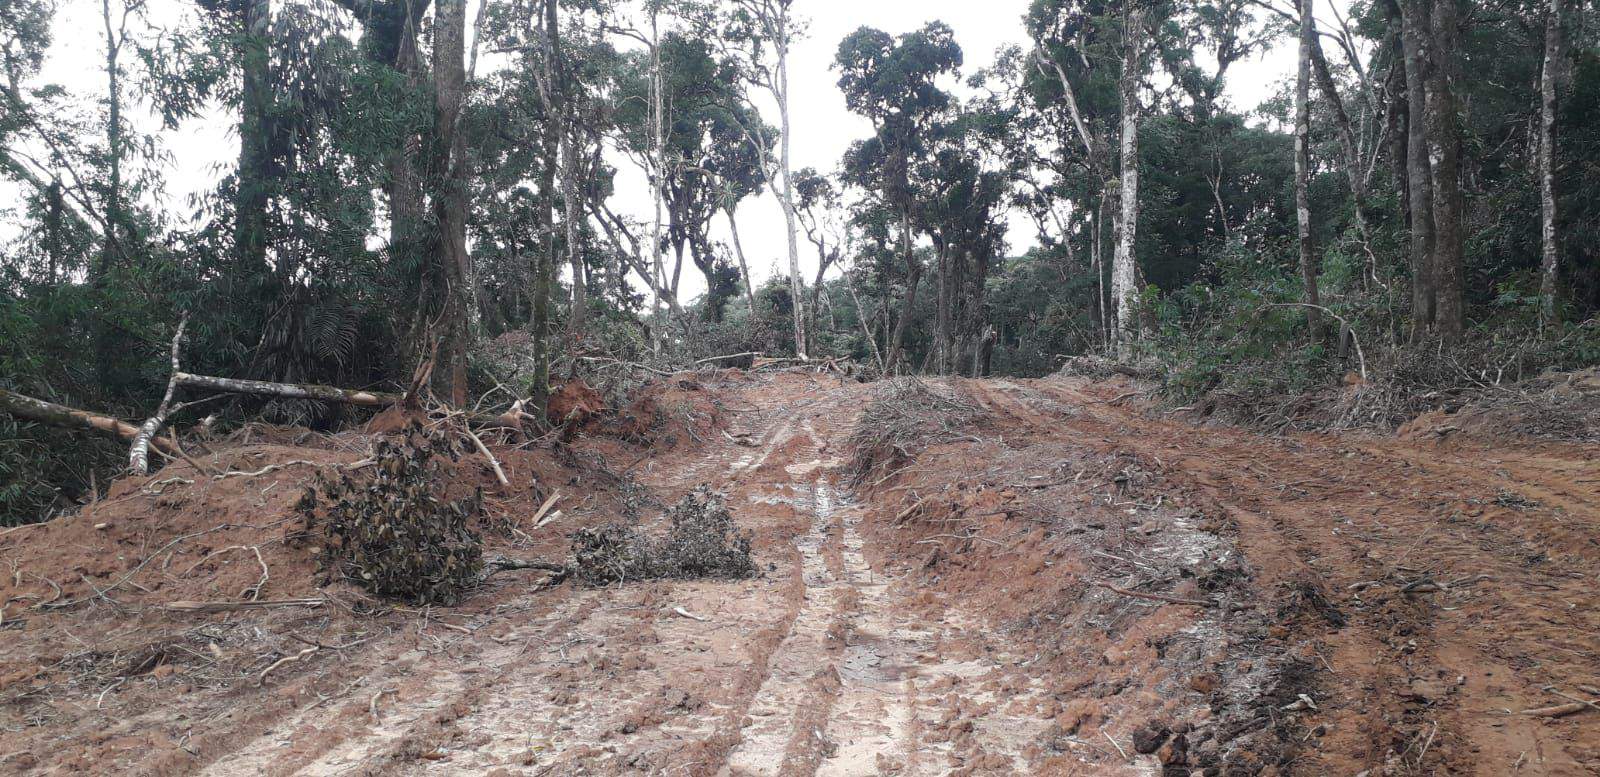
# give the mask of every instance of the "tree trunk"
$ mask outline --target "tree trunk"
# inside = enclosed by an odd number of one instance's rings
[[[244,0],[244,35],[240,47],[242,77],[240,115],[240,144],[235,205],[235,244],[237,264],[245,278],[263,271],[266,264],[266,219],[268,183],[270,177],[266,119],[269,97],[268,79],[270,10],[270,0]]]
[[[385,407],[401,401],[403,396],[397,394],[344,389],[335,387],[311,384],[291,384],[217,377],[177,372],[175,376],[177,386],[214,391],[338,403],[372,407]]]
[[[548,120],[543,123],[541,142],[542,162],[539,179],[538,229],[545,244],[543,251],[535,257],[532,319],[534,354],[534,373],[530,389],[531,399],[542,415],[549,395],[549,373],[551,354],[549,311],[556,270],[562,263],[555,227],[556,195],[556,169],[559,164],[561,138],[559,69],[555,40],[558,17],[557,0],[543,0],[543,24],[547,40],[542,52],[541,63],[543,85],[541,90]]]
[[[424,201],[421,178],[418,174],[415,161],[422,156],[423,145],[418,135],[407,133],[389,161],[389,178],[387,192],[389,201],[390,235],[389,239],[391,251],[414,257],[420,249],[418,225],[423,221]],[[389,65],[402,74],[409,89],[419,89],[423,79],[422,66],[417,43],[421,11],[412,0],[407,0],[406,19],[397,27],[398,40],[394,41],[395,59]],[[424,353],[427,346],[419,343]],[[367,34],[375,34],[369,27]]]
[[[651,88],[652,156],[655,168],[651,174],[651,184],[654,213],[650,246],[651,266],[655,275],[654,286],[658,289],[666,288],[667,284],[661,256],[662,208],[665,180],[664,87],[658,23],[658,5],[652,4],[650,8],[650,20],[652,34],[650,47],[651,61]],[[664,327],[655,329],[656,335],[653,344],[656,351],[661,350]],[[663,302],[658,290],[653,307],[659,317]],[[676,287],[672,296],[676,298]]]
[[[865,309],[859,296],[848,268],[843,268],[841,273],[848,292],[854,305],[859,326],[868,344],[880,372],[887,372],[885,361],[868,321]]]
[[[1394,60],[1387,78],[1385,90],[1389,98],[1385,119],[1392,179],[1395,187],[1402,223],[1409,231],[1412,219],[1409,197],[1408,154],[1406,75],[1404,65],[1404,49],[1398,29],[1398,20],[1390,19],[1396,30],[1390,33],[1390,46]]]
[[[953,292],[949,252],[951,247],[941,241],[936,241],[937,274],[935,335],[934,348],[935,358],[933,362],[935,371],[939,374],[947,374],[951,372],[950,356],[952,348],[952,302]]]
[[[115,418],[48,402],[12,392],[0,388],[0,411],[25,420],[53,426],[106,434],[131,443],[139,434],[140,428]],[[157,449],[176,456],[176,451],[170,443],[159,437],[151,440],[151,445]]]
[[[472,276],[465,238],[466,216],[465,161],[457,126],[465,85],[464,54],[465,0],[440,0],[437,4],[434,30],[435,130],[440,189],[435,198],[435,214],[439,222],[440,242],[437,263],[446,281],[443,322],[446,330],[441,354],[446,368],[446,392],[452,405],[465,406],[467,394],[466,359],[470,336],[467,325],[467,306],[470,301],[469,280]]]
[[[745,295],[751,322],[755,322],[756,316],[755,298],[752,281],[738,231],[734,207],[730,205],[724,210],[729,223],[730,234],[745,288]]]
[[[780,115],[781,136],[780,143],[780,173],[782,184],[780,196],[786,227],[795,345],[797,358],[808,359],[805,317],[802,301],[803,282],[800,272],[796,216],[791,175],[791,148],[792,134],[789,97],[788,59],[789,41],[789,5],[787,1],[778,3],[777,34],[773,42],[776,48],[778,88],[776,96]]]
[[[1340,142],[1344,167],[1351,194],[1354,222],[1366,261],[1365,276],[1374,282],[1378,280],[1377,258],[1373,249],[1368,217],[1367,170],[1362,157],[1356,129],[1347,111],[1316,33],[1314,18],[1309,12],[1303,12],[1302,27],[1309,26],[1309,31],[1302,35],[1302,46],[1309,46],[1308,53],[1319,89],[1331,110]]]
[[[155,412],[140,427],[130,446],[129,459],[130,470],[135,474],[144,475],[148,470],[148,455],[152,441],[167,422],[169,415],[173,412],[172,401],[179,384],[180,364],[180,349],[188,319],[186,314],[177,326],[171,345],[170,359],[171,371],[164,395]]]
[[[572,277],[571,306],[569,324],[569,336],[575,347],[584,336],[587,328],[588,304],[587,274],[578,231],[580,199],[583,195],[580,187],[576,145],[569,131],[564,133],[566,148],[563,154],[563,181],[565,240]],[[567,94],[563,102],[571,98]]]
[[[1555,183],[1556,143],[1555,131],[1560,83],[1564,75],[1564,10],[1562,0],[1549,0],[1545,25],[1544,58],[1540,82],[1541,100],[1539,166],[1541,212],[1541,244],[1540,301],[1541,321],[1555,324],[1558,316],[1558,285],[1560,265],[1559,240],[1557,229],[1557,195]]]
[[[903,208],[902,212],[901,233],[902,251],[908,274],[906,295],[903,302],[901,315],[893,328],[886,360],[887,367],[890,373],[897,373],[906,328],[913,311],[916,293],[920,280],[921,269],[915,258],[911,237],[910,216],[908,211]]]
[[[1309,152],[1310,119],[1309,90],[1312,50],[1314,42],[1313,0],[1299,0],[1301,5],[1298,64],[1295,97],[1296,111],[1294,169],[1299,262],[1304,288],[1308,328],[1312,342],[1319,342],[1322,338],[1322,326],[1318,288],[1318,262],[1315,256],[1311,232],[1311,218],[1309,200],[1310,157]]]
[[[1119,79],[1119,89],[1121,100],[1121,182],[1119,194],[1121,217],[1117,227],[1117,241],[1112,270],[1112,291],[1115,305],[1116,339],[1115,343],[1117,352],[1125,355],[1138,329],[1137,317],[1133,309],[1138,296],[1135,248],[1139,209],[1138,195],[1139,179],[1138,134],[1141,109],[1138,95],[1143,58],[1143,8],[1133,7],[1128,10],[1125,28],[1123,71]]]
[[[1093,247],[1091,261],[1094,266],[1097,320],[1099,326],[1096,333],[1101,347],[1111,348],[1115,314],[1115,306],[1109,304],[1107,277],[1107,268],[1105,260],[1107,234],[1104,228],[1106,222],[1112,220],[1111,212],[1112,206],[1108,183],[1101,188],[1098,210],[1094,215],[1093,232]]]
[[[1457,0],[1434,0],[1431,22],[1433,34],[1433,62],[1427,88],[1429,148],[1433,171],[1434,255],[1435,325],[1445,341],[1457,341],[1464,332],[1464,239],[1462,220],[1463,202],[1460,169],[1461,141],[1455,86],[1459,79],[1458,27],[1459,23]]]
[[[1434,232],[1432,171],[1427,139],[1427,98],[1428,44],[1429,32],[1427,0],[1400,0],[1402,21],[1403,64],[1406,76],[1407,110],[1407,179],[1411,218],[1409,264],[1412,277],[1412,342],[1420,341],[1434,324],[1435,300],[1433,264],[1435,236]]]

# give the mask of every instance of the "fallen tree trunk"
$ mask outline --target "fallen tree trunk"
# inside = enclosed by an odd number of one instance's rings
[[[180,321],[173,338],[171,349],[171,365],[172,371],[163,397],[155,413],[142,424],[132,442],[129,454],[129,467],[134,474],[143,475],[148,473],[148,454],[151,441],[165,424],[173,409],[172,400],[178,385],[180,347],[187,322],[187,314]]]
[[[173,378],[178,385],[216,391],[332,402],[372,407],[386,407],[400,402],[404,398],[399,394],[343,389],[329,386],[310,384],[292,384],[218,377],[176,372]]]
[[[100,433],[130,442],[134,441],[140,434],[140,428],[116,418],[44,401],[0,388],[0,410],[22,419],[48,425]],[[179,452],[169,441],[155,436],[148,442],[151,446],[165,453],[176,456]]]
[[[178,385],[215,391],[339,403],[376,408],[388,407],[405,401],[405,395],[394,393],[346,389],[318,384],[294,384],[216,377],[177,372],[174,379]],[[537,420],[534,416],[524,411],[520,402],[502,414],[467,412],[460,413],[469,423],[480,428],[500,428],[525,431],[525,423]]]

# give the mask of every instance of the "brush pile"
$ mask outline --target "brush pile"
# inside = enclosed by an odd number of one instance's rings
[[[645,579],[668,578],[684,579],[695,578],[737,579],[753,576],[756,570],[750,551],[751,537],[735,524],[722,495],[702,485],[671,507],[666,515],[670,525],[666,536],[658,539],[647,536],[636,529],[615,524],[577,531],[572,536],[572,549],[577,578],[590,585],[603,585]]]
[[[892,473],[912,459],[918,451],[929,445],[952,441],[968,436],[957,431],[976,421],[981,414],[981,409],[954,392],[942,394],[915,377],[901,377],[882,382],[875,390],[873,400],[859,417],[850,441],[854,453],[848,471],[853,485],[861,485],[873,472]]]
[[[453,502],[441,497],[439,466],[433,459],[442,454],[454,461],[459,454],[445,435],[413,424],[399,440],[381,439],[376,443],[372,467],[341,472],[336,479],[321,474],[295,506],[304,518],[304,537],[322,535],[324,569],[334,570],[378,595],[397,598],[416,604],[453,604],[480,582],[482,570],[482,539],[472,526],[483,513],[481,492]]]

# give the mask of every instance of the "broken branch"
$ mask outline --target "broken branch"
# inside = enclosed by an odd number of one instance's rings
[[[1190,599],[1159,594],[1140,592],[1119,587],[1104,581],[1092,581],[1093,585],[1103,588],[1128,597],[1175,604],[1180,604],[1205,607],[1215,607],[1216,603],[1206,600]]]

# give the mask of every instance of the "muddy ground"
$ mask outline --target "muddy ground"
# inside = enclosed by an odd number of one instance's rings
[[[1600,447],[1454,434],[1389,438],[1262,434],[1198,426],[1142,408],[1126,385],[1068,379],[856,383],[828,374],[727,372],[668,381],[650,408],[622,413],[557,447],[496,448],[513,484],[506,489],[472,456],[453,468],[453,490],[485,486],[494,521],[488,554],[561,559],[571,530],[622,519],[659,531],[662,508],[702,483],[724,492],[738,522],[752,532],[760,576],[738,581],[643,581],[592,589],[525,571],[497,573],[459,607],[406,608],[375,601],[319,572],[313,550],[294,540],[292,503],[316,469],[356,463],[367,449],[360,434],[219,440],[200,464],[233,474],[219,479],[184,462],[116,488],[75,517],[0,534],[0,772],[24,774],[481,774],[866,775],[1031,774],[1600,775],[1600,709],[1558,716],[1525,713],[1600,694]],[[179,603],[280,602],[268,608],[207,613]],[[557,513],[536,527],[534,512],[558,490]]]

